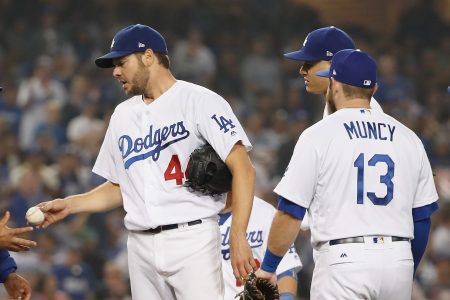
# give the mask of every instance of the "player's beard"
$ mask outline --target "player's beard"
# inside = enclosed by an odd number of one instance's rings
[[[137,71],[133,77],[130,82],[130,89],[127,93],[127,94],[132,96],[141,95],[145,94],[145,93],[148,83],[150,76],[149,70],[142,64],[143,65],[140,64]]]
[[[332,113],[336,112],[337,109],[336,108],[335,101],[333,93],[331,83],[331,79],[330,82],[329,86],[327,90],[326,96],[326,100],[328,104],[328,106],[330,113]]]

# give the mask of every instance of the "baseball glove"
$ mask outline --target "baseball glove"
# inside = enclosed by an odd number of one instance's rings
[[[256,277],[256,276],[253,272],[248,275],[248,277],[245,281],[244,285],[244,289],[241,293],[237,294],[235,298],[239,297],[239,300],[279,300],[280,297],[277,285],[271,284],[268,280]]]
[[[222,194],[230,191],[231,189],[232,175],[228,168],[215,151],[211,145],[207,144],[195,150],[194,150],[190,156],[190,161],[186,173],[187,180],[184,185],[192,192],[199,192],[205,195],[213,196]]]

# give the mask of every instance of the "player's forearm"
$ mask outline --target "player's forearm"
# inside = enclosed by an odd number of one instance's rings
[[[273,220],[270,231],[269,236],[268,245],[268,249],[274,254],[278,256],[283,256],[288,250],[294,242],[299,232],[300,228],[301,221],[297,219],[290,215],[280,211],[277,211]]]
[[[233,176],[232,183],[232,206],[233,216],[231,230],[231,237],[238,235],[245,235],[250,215],[253,202],[255,175],[255,171],[245,148],[242,144],[239,143],[234,145],[227,158],[226,163]]]
[[[296,295],[297,291],[297,282],[296,278],[289,276],[285,276],[283,277],[277,281],[278,287],[280,294],[285,293],[289,293],[293,295]]]
[[[91,213],[108,211],[109,210],[122,206],[122,198],[119,185],[111,183],[109,181],[102,184],[90,191],[86,193],[77,195],[70,196],[64,199],[67,201],[70,213],[89,212]]]

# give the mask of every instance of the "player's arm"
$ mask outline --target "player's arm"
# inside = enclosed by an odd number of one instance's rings
[[[431,216],[438,208],[437,201],[428,205],[416,208],[413,209],[414,231],[414,238],[411,242],[411,246],[414,262],[414,273],[415,273],[426,248],[428,241],[429,234],[431,225]]]
[[[296,299],[297,289],[297,276],[295,268],[294,269],[288,270],[282,273],[277,276],[277,282],[280,295],[280,300],[294,300]]]
[[[261,266],[261,270],[258,271],[257,276],[268,279],[274,283],[276,280],[275,272],[284,255],[289,249],[294,242],[300,230],[301,221],[306,213],[306,208],[292,202],[280,196],[279,198],[278,210],[273,219],[269,235],[268,246]]]
[[[234,145],[225,161],[233,176],[232,183],[232,206],[233,216],[230,233],[230,249],[231,261],[234,275],[238,279],[244,277],[256,267],[251,250],[246,238],[246,232],[253,202],[255,175],[255,171],[248,154],[241,142],[239,142]]]
[[[123,202],[119,185],[108,181],[86,193],[74,195],[61,199],[56,199],[52,201],[42,203],[38,205],[45,214],[45,220],[41,227],[45,228],[51,224],[61,220],[70,214],[82,212],[87,212],[91,213],[108,211],[109,210],[122,206]]]

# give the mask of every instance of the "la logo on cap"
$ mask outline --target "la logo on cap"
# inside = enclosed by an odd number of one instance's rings
[[[363,85],[366,86],[370,86],[371,84],[371,80],[364,80]]]

